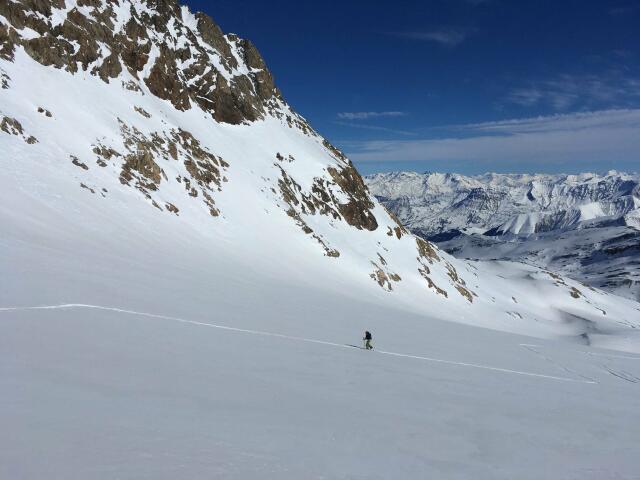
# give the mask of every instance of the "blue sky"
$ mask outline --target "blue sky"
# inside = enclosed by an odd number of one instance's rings
[[[393,170],[452,171],[468,174],[486,172],[564,172],[620,170],[640,171],[640,0],[579,1],[471,0],[437,0],[380,2],[355,0],[312,2],[282,0],[237,2],[233,0],[203,1],[188,0],[191,9],[206,11],[224,30],[250,39],[261,51],[287,101],[323,135],[349,155],[362,173]]]

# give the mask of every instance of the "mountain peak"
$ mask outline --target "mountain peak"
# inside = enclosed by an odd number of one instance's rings
[[[121,1],[117,2],[88,0],[72,2],[44,0],[37,2],[1,2],[0,13],[9,21],[0,25],[0,38],[3,44],[2,57],[12,61],[17,46],[22,46],[27,53],[40,64],[66,70],[71,73],[88,72],[108,83],[126,71],[130,77],[129,88],[138,88],[143,81],[153,94],[170,102],[178,110],[188,110],[196,104],[217,121],[234,124],[260,119],[270,112],[283,112],[281,94],[274,84],[273,78],[256,47],[250,42],[233,35],[225,35],[210,17],[202,13],[193,14],[174,0]]]

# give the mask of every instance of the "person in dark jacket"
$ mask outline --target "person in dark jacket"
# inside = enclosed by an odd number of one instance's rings
[[[366,350],[370,350],[373,349],[373,346],[371,345],[372,337],[371,333],[369,331],[365,331],[364,338],[363,337],[364,342],[364,346]]]

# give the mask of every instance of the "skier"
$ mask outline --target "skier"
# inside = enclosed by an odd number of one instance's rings
[[[369,331],[365,331],[364,337],[363,339],[365,343],[364,344],[366,350],[370,350],[373,349],[373,346],[371,345],[372,337],[371,333]]]

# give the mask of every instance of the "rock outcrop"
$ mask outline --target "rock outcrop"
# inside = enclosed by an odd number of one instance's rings
[[[74,74],[81,70],[97,76],[107,83],[117,78],[125,68],[134,80],[143,81],[153,94],[172,103],[179,110],[188,110],[195,104],[212,115],[216,121],[235,124],[261,119],[282,97],[261,55],[253,44],[234,35],[225,35],[210,17],[202,13],[194,14],[174,0],[149,0],[141,2],[81,0],[69,10],[64,0],[20,0],[0,2],[0,14],[8,20],[8,25],[0,24],[0,58],[13,59],[16,46],[22,46],[29,55],[40,64],[66,70]]]

